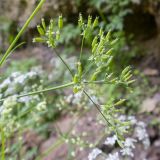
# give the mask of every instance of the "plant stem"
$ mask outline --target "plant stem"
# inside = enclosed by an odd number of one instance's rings
[[[0,66],[2,66],[2,65],[10,54],[10,53],[21,36],[25,31],[28,26],[33,18],[34,18],[37,13],[45,2],[47,0],[41,0],[37,7],[35,9],[25,23],[15,38],[5,53],[0,61]]]
[[[95,106],[104,119],[109,125],[111,125],[109,121],[107,119],[103,113],[100,108],[100,105],[94,102],[93,100],[85,90],[83,90],[84,93]]]
[[[60,55],[55,48],[54,50],[56,54],[60,59],[65,66],[66,66],[72,77],[74,77],[73,71],[72,73],[70,66],[69,68],[69,66],[65,61]]]
[[[5,136],[2,125],[0,130],[1,132],[1,147],[2,145],[1,150],[1,160],[5,160]]]
[[[56,142],[43,152],[42,153],[41,155],[36,158],[36,160],[40,160],[44,159],[44,157],[48,155],[48,154],[52,152],[59,147],[64,143],[64,140],[61,138],[56,141]]]
[[[99,80],[101,81],[83,81],[83,83],[88,84],[115,84],[115,82],[112,82],[104,80]],[[120,83],[119,81],[119,84],[124,84],[122,82]]]
[[[80,63],[81,61],[82,55],[84,43],[85,38],[83,34],[83,36],[81,45],[80,56]]]
[[[51,91],[64,88],[74,85],[74,82],[72,82],[62,85],[54,87],[49,88],[42,90],[32,92],[20,95],[17,96],[17,98],[26,97],[24,96],[29,96],[42,93]],[[6,98],[2,99],[1,98],[0,102],[3,102]]]

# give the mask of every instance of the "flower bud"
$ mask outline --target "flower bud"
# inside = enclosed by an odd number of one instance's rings
[[[93,28],[97,27],[98,25],[98,19],[100,18],[96,17],[93,23]]]
[[[76,83],[80,82],[79,81],[79,77],[76,73],[73,79],[73,82]]]
[[[106,36],[105,39],[106,42],[109,42],[111,35],[111,31],[109,31]]]
[[[45,41],[43,38],[39,37],[33,39],[33,43],[37,42],[40,43],[44,43]]]
[[[98,75],[100,72],[98,72],[98,71],[94,73],[91,77],[91,81],[95,81],[96,80]]]
[[[98,45],[98,44],[95,44],[93,47],[92,52],[94,55],[97,49]]]
[[[45,33],[43,29],[39,24],[37,27],[37,29],[38,31],[41,36],[45,35]]]
[[[83,26],[83,19],[82,14],[79,14],[78,25],[80,28]]]
[[[99,35],[100,37],[103,36],[104,32],[103,33],[102,27],[99,31]]]
[[[88,16],[88,20],[87,27],[91,27],[92,21],[92,16]]]
[[[121,75],[125,75],[130,69],[130,66],[127,67],[123,70]]]
[[[118,106],[122,104],[127,100],[125,99],[120,99],[119,101],[114,104],[114,106]]]
[[[112,54],[114,49],[113,48],[109,49],[106,53],[106,55],[111,55]]]
[[[50,21],[49,32],[53,32],[54,26],[54,22],[52,18]]]
[[[80,92],[79,91],[79,87],[78,86],[74,86],[73,88],[73,92],[76,93]]]
[[[99,37],[95,36],[92,42],[92,47],[93,49],[96,44],[98,40],[98,38]]]
[[[41,21],[42,25],[44,30],[46,30],[46,26],[44,18],[42,18]]]
[[[58,26],[60,30],[63,28],[63,18],[61,14],[59,17],[58,24]]]
[[[60,38],[60,32],[58,30],[56,33],[56,40],[58,41]]]

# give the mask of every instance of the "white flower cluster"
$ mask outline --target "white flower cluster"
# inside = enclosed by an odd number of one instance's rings
[[[90,154],[88,156],[88,160],[95,160],[98,155],[102,153],[102,151],[100,149],[96,148],[94,148]]]
[[[18,93],[23,91],[25,86],[31,85],[32,83],[36,81],[36,80],[39,76],[37,72],[31,71],[25,74],[20,73],[22,72],[15,72],[11,74],[11,76],[6,79],[1,83],[0,88],[0,97],[3,98],[9,96],[11,96]]]
[[[37,90],[44,88],[43,87],[41,83],[41,78],[38,72],[32,71],[29,72],[24,74],[19,72],[15,72],[11,74],[11,76],[6,79],[1,83],[0,88],[0,99],[5,99],[3,103],[1,101],[0,108],[0,122],[4,127],[5,132],[9,133],[11,131],[13,132],[20,127],[22,127],[28,124],[29,126],[29,122],[26,121],[26,116],[28,116],[27,113],[29,113],[29,115],[34,117],[38,117],[38,112],[36,111],[42,111],[46,109],[46,103],[42,95],[27,96],[19,98],[17,98],[19,95],[28,93],[29,92]]]
[[[48,80],[55,81],[53,82],[58,81],[61,79],[66,80],[70,77],[70,74],[62,62],[58,57],[54,57],[54,58],[50,60],[50,64],[52,67],[53,68],[51,73],[50,73],[48,78],[50,79]],[[77,61],[77,57],[73,56],[68,58],[64,56],[67,56],[65,55],[61,55],[68,63],[70,68],[72,69],[70,70],[74,70],[76,67],[75,61],[76,63]]]
[[[142,142],[146,150],[150,145],[150,142],[148,134],[146,128],[146,124],[143,122],[141,121],[137,123],[135,130],[135,135],[138,139],[138,140]]]
[[[112,154],[110,154],[107,156],[109,157],[104,160],[120,160],[119,155],[119,154],[120,153],[116,152]]]
[[[11,112],[13,108],[13,107],[17,105],[17,97],[15,96],[11,96],[13,97],[8,97],[4,102],[2,107],[1,108],[1,113],[0,113],[2,117],[7,117]]]
[[[145,123],[141,121],[137,121],[135,117],[133,116],[125,117],[127,116],[121,115],[119,118],[119,120],[124,121],[129,120],[132,125],[134,126],[134,130],[133,133],[135,134],[132,136],[136,138],[132,138],[130,137],[126,138],[124,142],[123,143],[123,148],[119,150],[120,151],[112,154],[109,154],[108,158],[105,160],[116,160],[114,159],[120,160],[120,154],[122,158],[123,156],[128,157],[134,157],[134,153],[135,145],[136,143],[141,142],[144,146],[145,149],[149,147],[150,143],[149,137],[146,129],[146,125]],[[104,140],[104,144],[110,146],[114,146],[117,140],[118,139],[116,135],[111,136],[113,137],[107,137],[105,141]],[[115,157],[117,158],[114,158]]]
[[[66,102],[71,104],[72,103],[74,105],[80,105],[84,97],[83,96],[83,92],[79,92],[75,94],[70,94],[69,96],[65,97]]]
[[[122,153],[122,156],[129,156],[133,157],[134,156],[133,151],[134,147],[135,149],[135,144],[133,143],[137,142],[137,140],[132,138],[126,138],[125,142],[124,143],[124,148],[119,151]]]
[[[115,135],[112,137],[107,137],[104,143],[105,145],[109,145],[113,146],[116,142],[117,140],[117,136]]]
[[[76,106],[87,107],[85,106],[89,107],[93,106],[93,102],[92,102],[86,97],[82,91],[74,94],[71,94],[65,97],[65,102],[67,102],[69,104],[78,105]],[[92,90],[89,91],[91,99],[96,103],[98,104],[99,101],[98,98],[97,98]]]

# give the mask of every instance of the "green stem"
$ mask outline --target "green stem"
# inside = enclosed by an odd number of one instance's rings
[[[5,61],[12,50],[17,42],[21,36],[25,31],[28,26],[33,18],[34,18],[37,13],[45,2],[47,0],[41,0],[37,7],[36,8],[32,13],[23,26],[13,41],[9,47],[0,61],[0,66],[2,66],[2,65]]]
[[[83,36],[81,45],[80,58],[80,63],[81,61],[82,55],[84,43],[85,37]]]
[[[99,112],[107,123],[112,126],[110,122],[108,121],[106,117],[101,110],[100,105],[94,102],[94,101],[84,89],[83,92],[89,99],[94,105]]]
[[[69,66],[65,61],[60,55],[55,48],[54,50],[56,54],[60,59],[65,66],[66,66],[72,77],[74,77],[73,71],[72,73],[70,66],[69,68]]]
[[[64,140],[61,138],[59,139],[52,145],[50,146],[52,147],[50,147],[43,152],[42,153],[41,155],[36,158],[36,160],[41,160],[45,158],[45,156],[46,156],[50,153],[52,152],[59,147],[64,143]]]
[[[90,84],[115,84],[113,82],[102,80],[98,81],[83,81],[83,83]]]
[[[5,160],[5,136],[2,125],[1,127],[1,131],[0,129],[1,133],[1,147],[2,145],[1,152],[1,160]]]
[[[53,87],[46,89],[32,92],[20,95],[17,96],[17,98],[21,98],[22,97],[34,95],[42,93],[51,91],[64,88],[74,85],[74,82],[72,82],[62,85],[54,87]],[[1,98],[0,102],[3,102],[6,98],[2,99]]]

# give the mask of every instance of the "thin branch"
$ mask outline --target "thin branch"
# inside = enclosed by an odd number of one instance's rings
[[[65,66],[66,66],[72,77],[74,77],[73,71],[72,73],[70,66],[69,68],[69,66],[65,61],[60,55],[55,48],[54,50],[56,54],[60,59]]]
[[[83,91],[86,96],[87,96],[97,109],[104,119],[110,126],[111,124],[107,119],[103,113],[100,108],[100,105],[94,102],[94,101],[84,89]]]
[[[42,90],[32,92],[20,95],[17,96],[17,98],[19,98],[29,96],[38,94],[51,91],[64,88],[74,85],[74,82],[71,82],[69,83],[55,87],[53,87]],[[2,99],[1,98],[0,102],[3,102],[6,98]]]
[[[80,57],[80,61],[81,63],[83,49],[84,43],[85,38],[83,34],[83,36],[81,46]]]

